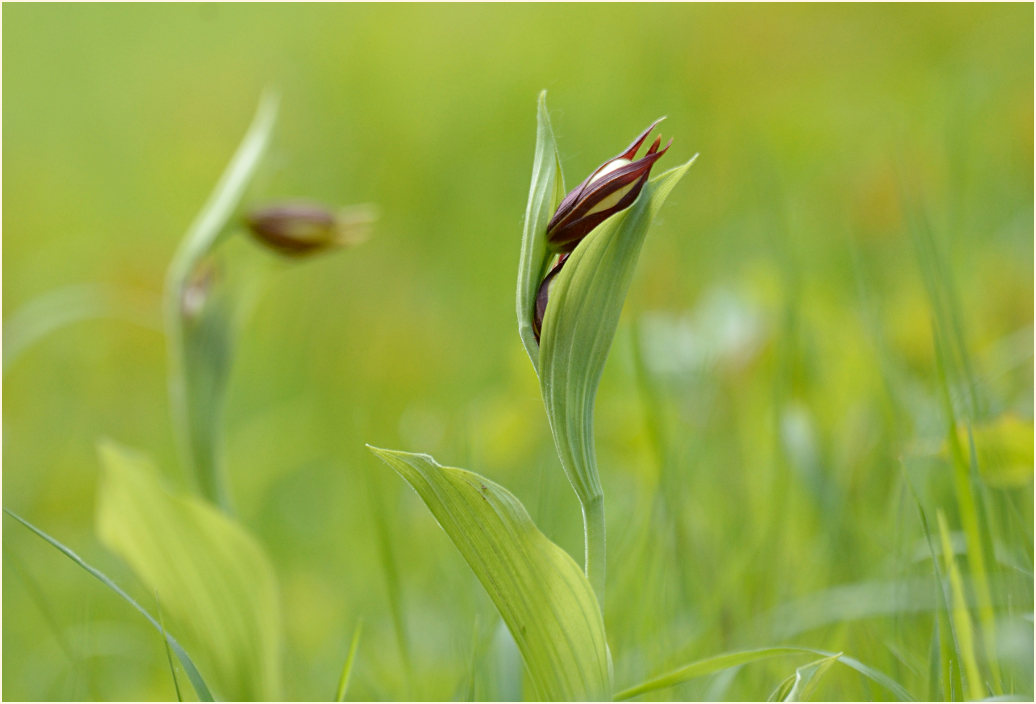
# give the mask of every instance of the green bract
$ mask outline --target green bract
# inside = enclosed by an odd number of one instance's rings
[[[694,159],[649,181],[635,203],[594,230],[577,246],[553,282],[542,330],[538,368],[542,394],[559,455],[569,479],[581,500],[593,500],[601,494],[594,453],[592,419],[594,398],[639,253],[649,226],[669,193],[691,165]]]
[[[537,138],[532,179],[523,234],[517,292],[517,308],[521,338],[539,376],[546,411],[562,466],[582,506],[585,536],[585,570],[603,604],[605,579],[605,528],[603,498],[596,463],[593,436],[593,404],[599,382],[643,240],[660,207],[694,159],[648,181],[630,206],[613,214],[580,239],[551,281],[538,344],[533,323],[537,295],[553,255],[547,244],[548,223],[564,197],[563,179],[543,92],[539,96]],[[621,156],[630,159],[657,120]],[[657,155],[644,167],[644,179]],[[657,138],[648,155],[655,153],[659,143]]]
[[[517,288],[517,312],[520,336],[534,366],[538,370],[539,350],[532,324],[536,294],[547,268],[550,255],[546,247],[545,235],[548,223],[565,192],[559,158],[552,129],[546,107],[546,91],[541,91],[538,101],[537,136],[531,185],[525,215]]]

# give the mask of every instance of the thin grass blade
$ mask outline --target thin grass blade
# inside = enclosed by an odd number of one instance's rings
[[[931,560],[939,603],[939,608],[934,627],[929,679],[929,694],[931,699],[940,698],[949,701],[959,700],[963,685],[961,679],[958,649],[953,639],[949,619],[950,610],[943,588],[944,580],[925,511],[914,486],[909,481],[908,486],[914,499]]]
[[[164,619],[160,603],[159,604],[156,593],[156,609],[158,613],[161,629],[161,633],[163,637],[163,644],[175,690],[178,703],[182,702],[183,698],[168,642],[166,635]]]
[[[175,638],[166,632],[162,624],[104,573],[86,562],[72,550],[19,515],[5,507],[3,512],[13,518],[59,551],[114,592],[146,618],[151,625],[162,635],[181,663],[200,701],[207,702],[214,701],[213,695],[186,650],[179,644]]]
[[[891,692],[900,701],[914,701],[906,689],[886,675],[866,665],[855,659],[844,655],[811,648],[790,647],[773,647],[739,651],[714,656],[696,661],[665,674],[619,692],[614,697],[615,701],[628,700],[646,693],[676,686],[692,679],[712,674],[729,668],[779,656],[809,654],[833,658]]]
[[[358,649],[359,642],[362,631],[362,620],[356,626],[351,643],[349,652],[342,669],[337,688],[335,701],[340,702],[344,702],[347,693],[353,667]]]
[[[942,512],[938,510],[937,515],[944,566],[949,577],[951,610],[950,617],[963,668],[968,695],[969,699],[977,700],[985,697],[987,693],[983,690],[982,679],[975,651],[975,637],[960,571],[956,564],[949,530]]]
[[[414,675],[409,640],[404,613],[403,595],[392,538],[380,486],[374,477],[368,474],[364,474],[370,513],[373,524],[379,560],[384,580],[396,643],[405,673],[405,680],[402,684],[407,698],[411,697]]]
[[[807,700],[812,693],[819,681],[830,668],[844,654],[838,653],[831,656],[817,660],[797,668],[792,680],[790,689],[781,699],[781,701],[797,702]]]
[[[982,490],[974,445],[971,437],[973,425],[985,416],[989,404],[978,381],[967,345],[960,297],[956,289],[954,273],[937,241],[935,232],[917,194],[917,204],[907,210],[911,236],[932,309],[936,369],[946,416],[947,433],[961,525],[967,542],[968,564],[978,605],[976,610],[981,644],[989,670],[993,692],[998,695],[1004,692],[997,651],[996,617],[988,566],[994,553],[989,533],[990,525],[983,513],[981,502]],[[958,434],[958,417],[967,431],[967,442],[962,442]]]

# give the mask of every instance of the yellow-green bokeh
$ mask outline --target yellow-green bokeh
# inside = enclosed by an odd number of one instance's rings
[[[368,243],[273,273],[241,339],[226,415],[226,457],[241,519],[269,550],[281,581],[286,625],[284,690],[289,698],[330,698],[357,620],[365,623],[350,696],[364,698],[459,698],[472,669],[473,633],[492,634],[493,606],[416,497],[364,450],[364,443],[432,453],[440,462],[490,475],[521,498],[544,532],[580,559],[582,547],[577,505],[556,461],[534,374],[515,332],[514,285],[535,132],[536,95],[545,88],[569,186],[573,185],[660,115],[673,147],[660,168],[702,155],[668,202],[645,246],[598,400],[599,453],[610,524],[608,628],[620,687],[691,659],[733,648],[774,645],[791,630],[768,620],[769,610],[839,584],[897,581],[926,574],[915,553],[922,535],[906,480],[912,476],[954,511],[946,459],[928,293],[909,217],[925,213],[956,293],[953,305],[987,403],[978,422],[1032,433],[1033,207],[1033,9],[1031,5],[410,5],[5,5],[4,9],[3,320],[51,290],[97,283],[136,303],[142,325],[112,320],[77,322],[39,340],[4,371],[3,503],[70,545],[139,595],[145,590],[95,538],[96,442],[107,437],[145,452],[182,485],[169,416],[158,304],[167,263],[247,126],[262,91],[272,86],[283,96],[273,152],[254,192],[258,198],[307,197],[333,203],[375,202],[382,214]],[[3,689],[5,699],[168,698],[174,696],[160,640],[139,617],[40,541],[4,520]],[[887,671],[923,699],[931,618],[914,613],[815,626],[795,642],[848,652]],[[409,670],[397,648],[371,514],[370,491],[379,494],[391,532],[411,653]],[[798,662],[747,669],[723,696],[762,699]],[[1002,491],[1027,523],[1031,587],[1032,467]],[[883,697],[840,671],[818,697]],[[638,385],[632,324],[647,342],[655,401]],[[719,692],[699,683],[676,694],[704,699]]]

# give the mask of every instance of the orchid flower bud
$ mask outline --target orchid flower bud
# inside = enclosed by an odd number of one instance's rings
[[[554,278],[561,269],[568,257],[567,253],[561,255],[557,263],[550,271],[544,279],[538,290],[535,302],[533,320],[533,330],[537,343],[540,339],[542,323],[545,313],[548,300],[550,286]]]
[[[651,124],[625,151],[601,165],[583,182],[564,197],[548,224],[546,235],[548,246],[559,252],[571,252],[588,233],[609,217],[633,204],[647,180],[653,165],[671,145],[672,139],[663,149],[659,150],[661,137],[657,137],[643,157],[635,159],[637,151],[661,119]]]
[[[372,206],[355,206],[335,212],[322,205],[302,202],[279,204],[261,207],[250,212],[244,220],[250,232],[258,241],[280,254],[292,257],[299,257],[317,253],[328,249],[357,244],[366,239],[370,225],[376,216]]]

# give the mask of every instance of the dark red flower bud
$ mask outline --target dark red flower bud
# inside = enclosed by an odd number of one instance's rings
[[[549,294],[549,290],[553,279],[561,269],[569,255],[566,253],[561,255],[558,262],[545,277],[538,290],[534,307],[533,324],[533,331],[537,342],[539,342],[541,333],[542,322],[544,318]]]
[[[335,212],[321,205],[308,203],[285,203],[258,208],[250,212],[245,219],[248,229],[257,240],[280,254],[296,257],[313,254],[326,249],[356,244],[366,239],[369,228],[375,217],[373,209],[368,206],[357,206]]]
[[[637,151],[661,119],[655,121],[623,152],[601,165],[582,183],[566,195],[548,224],[546,236],[548,245],[556,251],[571,252],[582,239],[598,225],[612,215],[632,205],[641,191],[653,165],[671,145],[671,139],[664,149],[658,150],[662,138],[657,136],[645,155],[638,160],[634,160]]]

